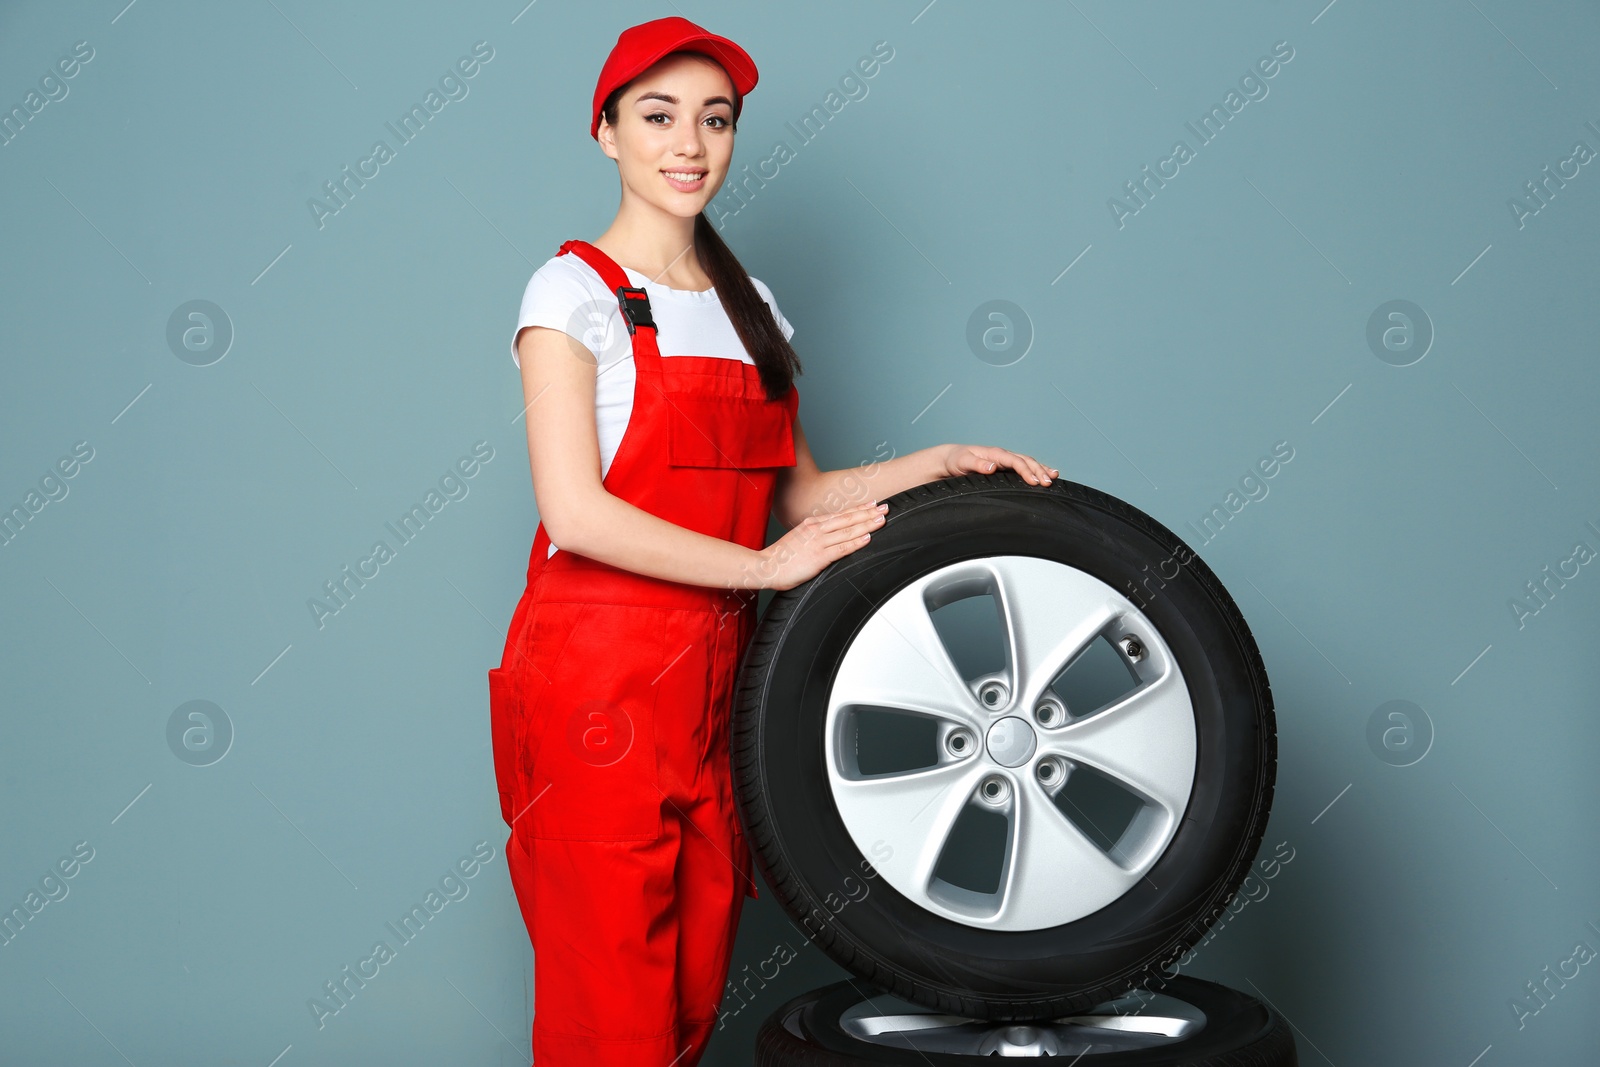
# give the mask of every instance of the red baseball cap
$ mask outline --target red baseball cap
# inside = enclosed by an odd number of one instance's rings
[[[594,94],[592,107],[591,136],[598,140],[598,127],[604,102],[613,91],[631,81],[669,53],[682,50],[698,52],[714,60],[724,68],[735,86],[734,119],[738,119],[743,97],[757,85],[758,71],[751,57],[735,42],[712,33],[682,17],[672,15],[628,28],[620,34],[601,71]]]

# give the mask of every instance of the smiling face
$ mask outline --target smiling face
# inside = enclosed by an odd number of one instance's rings
[[[697,54],[674,54],[663,59],[620,90],[615,126],[602,118],[597,137],[606,154],[617,161],[624,189],[667,213],[688,218],[700,213],[719,190],[729,168],[734,144],[733,111],[735,92],[731,79],[719,64]]]

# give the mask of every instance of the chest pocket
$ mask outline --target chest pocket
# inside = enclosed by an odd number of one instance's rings
[[[714,366],[702,372],[690,367],[675,368],[666,383],[665,400],[668,463],[674,466],[740,468],[786,467],[795,465],[793,422],[798,403],[798,390],[793,385],[785,397],[768,401],[755,368],[742,362],[718,358],[706,360]],[[662,361],[669,365],[704,358],[676,356]]]

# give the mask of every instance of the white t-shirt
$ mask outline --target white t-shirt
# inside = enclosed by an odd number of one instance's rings
[[[539,326],[563,331],[586,345],[598,360],[596,384],[596,423],[603,479],[619,447],[631,414],[636,377],[631,340],[615,296],[593,268],[574,253],[552,257],[535,272],[526,286],[511,344],[512,360],[520,366],[515,340],[525,326]],[[691,355],[730,358],[753,364],[714,288],[702,291],[674,289],[656,283],[632,269],[623,267],[630,285],[646,290],[657,329],[657,343],[661,356]],[[780,313],[770,289],[757,278],[750,279],[773,313],[786,340],[792,337],[793,327]],[[552,542],[547,558],[558,549]]]

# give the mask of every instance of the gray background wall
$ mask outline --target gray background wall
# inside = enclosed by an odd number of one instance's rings
[[[1006,445],[1136,504],[1186,537],[1233,591],[1261,644],[1279,707],[1281,780],[1263,855],[1293,851],[1187,968],[1271,1000],[1295,1025],[1303,1063],[1497,1065],[1590,1063],[1600,1031],[1600,913],[1594,831],[1600,518],[1594,282],[1600,250],[1600,17],[1591,3],[1525,7],[1503,1],[1148,3],[519,4],[110,3],[0,7],[0,107],[55,95],[0,148],[4,355],[0,416],[0,504],[52,498],[0,550],[4,597],[1,905],[56,894],[0,951],[0,1030],[16,1063],[259,1064],[526,1063],[533,960],[508,883],[492,775],[483,671],[496,663],[536,522],[509,340],[524,282],[565,238],[598,236],[617,208],[614,166],[586,135],[587,103],[601,59],[623,26],[677,12],[744,43],[761,67],[734,161],[754,165],[785,140],[793,154],[747,204],[721,199],[725,236],[796,324],[808,438],[825,467],[950,441]],[[747,909],[736,969],[792,946],[796,956],[717,1036],[705,1063],[745,1063],[757,1021],[787,997],[843,975],[764,897]],[[480,40],[493,57],[344,207],[319,225],[307,205]],[[319,623],[307,606],[479,443],[493,455],[345,607]],[[402,945],[386,928],[477,847],[491,857],[417,938]],[[319,1026],[307,1003],[382,938],[401,947],[359,995]],[[967,340],[991,300],[1011,301],[1017,347],[992,352]],[[1141,205],[1123,191],[1181,138],[1195,155]],[[1233,92],[1235,113],[1208,144],[1186,129]],[[831,102],[838,112],[806,143],[788,125]],[[1245,477],[1281,441],[1294,455],[1269,481]],[[879,41],[894,53],[869,81],[846,77]],[[93,54],[69,79],[46,79],[81,40]],[[216,305],[186,348],[181,327],[195,300]],[[1293,55],[1268,78],[1240,81],[1277,46]],[[1231,517],[1207,537],[1192,527],[1216,505]]]

